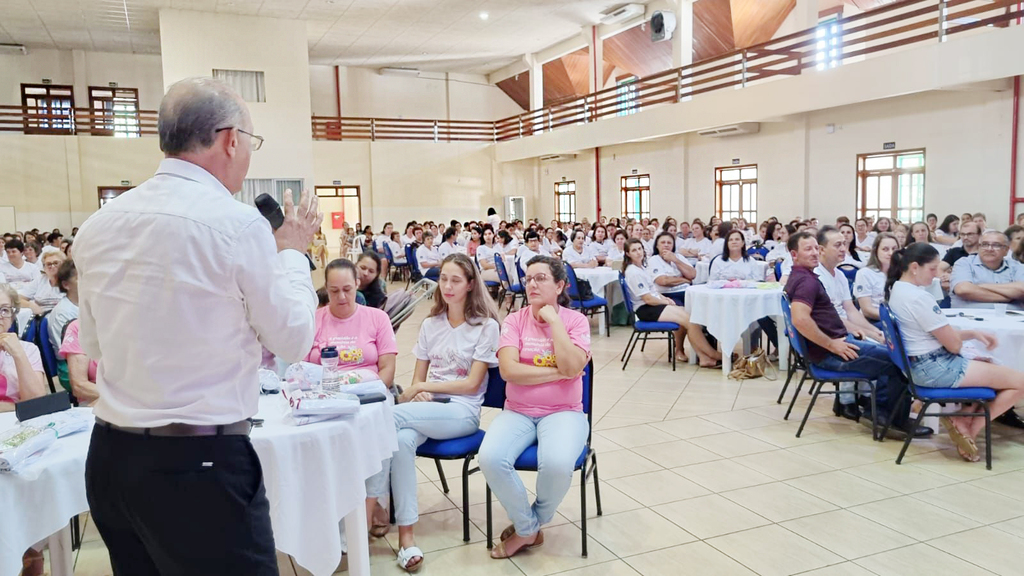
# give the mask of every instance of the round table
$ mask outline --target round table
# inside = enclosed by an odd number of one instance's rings
[[[1024,370],[1024,315],[1010,312],[1004,316],[998,316],[994,310],[990,309],[970,308],[966,309],[947,309],[942,311],[948,318],[951,325],[959,329],[980,330],[994,334],[998,340],[998,344],[995,350],[986,352],[993,356],[997,363],[1020,370]]]
[[[0,540],[0,576],[17,576],[22,568],[22,555],[30,547],[47,538],[50,551],[50,573],[54,576],[71,575],[73,568],[69,519],[88,510],[84,480],[86,459],[92,426],[87,430],[59,439],[19,474],[0,474]],[[13,412],[0,414],[0,431],[16,426],[18,420]],[[77,408],[87,412],[92,410]]]
[[[779,358],[779,370],[783,371],[787,369],[789,342],[783,335],[784,322],[782,318],[781,301],[782,288],[763,289],[753,288],[726,288],[714,289],[704,285],[692,286],[686,290],[685,306],[690,315],[691,322],[704,326],[720,343],[723,354],[722,374],[727,376],[732,368],[731,353],[740,339],[757,320],[766,316],[775,317],[778,328]],[[696,361],[696,354],[692,354],[691,361]]]
[[[286,400],[280,395],[261,396],[257,417],[265,420],[262,427],[254,429],[250,437],[262,464],[276,547],[316,576],[333,574],[342,558],[341,520],[345,521],[351,574],[370,575],[365,509],[365,480],[381,470],[381,462],[398,449],[391,401],[365,405],[354,416],[297,427],[289,419]],[[71,574],[70,532],[65,529],[71,517],[88,510],[85,493],[84,470],[91,430],[61,439],[20,476],[0,474],[0,576],[17,575],[21,569],[21,556],[28,547],[50,536],[51,557],[67,558],[66,568],[53,560],[52,576]],[[0,431],[17,423],[13,413],[0,415]],[[66,539],[66,550],[60,543]],[[55,549],[67,552],[54,554]]]

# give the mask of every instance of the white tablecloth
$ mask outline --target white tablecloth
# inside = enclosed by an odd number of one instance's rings
[[[294,557],[297,562],[316,576],[333,574],[341,559],[342,549],[340,521],[346,519],[351,573],[369,575],[365,522],[365,480],[380,470],[382,460],[398,449],[391,402],[364,405],[356,416],[299,427],[287,422],[285,401],[281,394],[261,397],[258,417],[265,420],[263,427],[254,429],[250,437],[262,464],[276,548]],[[83,477],[91,430],[60,440],[27,470],[27,476],[0,475],[0,576],[17,575],[21,569],[21,557],[27,548],[61,530],[73,515],[88,511]],[[17,422],[13,413],[0,414],[0,431]]]
[[[941,311],[947,315],[963,313],[968,317],[958,317],[948,318],[951,325],[959,329],[980,330],[994,334],[998,340],[998,345],[995,350],[989,352],[999,363],[1019,370],[1024,370],[1024,316],[1013,314],[1008,314],[1004,316],[997,316],[994,310],[988,309],[949,309]],[[982,321],[975,320],[980,317]]]
[[[690,316],[691,322],[705,326],[712,335],[719,340],[723,356],[723,374],[727,375],[731,370],[731,352],[739,342],[741,337],[758,319],[768,316],[775,317],[779,336],[779,360],[780,370],[785,370],[788,357],[788,340],[783,336],[784,326],[781,314],[781,299],[782,289],[712,289],[705,285],[692,286],[686,290],[685,304]]]
[[[348,515],[347,525],[350,570],[357,571],[355,565],[366,559],[364,574],[368,574],[365,517],[365,480],[381,470],[381,461],[398,449],[391,402],[364,405],[356,416],[298,427],[288,423],[285,399],[280,394],[261,397],[259,417],[265,420],[263,427],[254,429],[250,437],[263,467],[276,547],[316,576],[333,574],[342,558],[342,545],[339,524]]]
[[[88,510],[84,480],[85,464],[92,427],[87,430],[60,439],[19,475],[0,473],[0,576],[17,576],[22,568],[22,555],[29,547],[59,532],[68,525],[72,517]],[[50,539],[52,572],[54,576],[71,573],[71,565],[58,566],[61,560],[70,561],[70,532],[67,533],[65,553],[59,555],[53,550],[56,540]],[[17,424],[16,415],[11,412],[0,414],[0,430],[7,430]]]
[[[696,277],[692,283],[694,285],[704,284],[708,282],[710,265],[710,260],[703,260],[694,264],[696,271]],[[767,262],[756,259],[755,263],[758,267],[761,279],[765,278],[768,266]]]

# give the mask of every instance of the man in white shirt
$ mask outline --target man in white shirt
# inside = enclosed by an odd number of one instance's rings
[[[24,256],[24,243],[20,240],[15,238],[6,242],[5,249],[8,260],[0,263],[0,272],[6,279],[5,281],[19,290],[36,281],[41,276],[41,270],[37,265],[27,261]]]
[[[315,197],[304,191],[297,208],[286,194],[283,221],[275,232],[255,208],[234,200],[231,192],[240,190],[253,152],[261,146],[245,104],[231,88],[211,78],[190,78],[171,85],[162,101],[158,119],[160,146],[166,156],[152,178],[104,206],[83,224],[74,244],[79,275],[81,346],[91,360],[98,360],[96,420],[86,465],[86,489],[92,517],[106,545],[115,574],[278,574],[276,553],[260,463],[248,438],[259,397],[258,369],[264,347],[288,362],[300,361],[313,345],[317,301],[304,252],[322,221]]]

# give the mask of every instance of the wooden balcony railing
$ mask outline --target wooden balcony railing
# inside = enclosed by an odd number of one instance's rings
[[[103,110],[98,110],[87,108],[41,108],[18,106],[0,106],[0,132],[20,132],[26,134],[50,134],[67,135],[86,134],[103,136],[134,137],[157,134],[157,111],[142,110],[134,112]]]
[[[491,121],[429,120],[384,118],[334,117],[312,116],[313,139],[318,140],[411,140],[439,142],[472,141],[495,142],[495,123]]]

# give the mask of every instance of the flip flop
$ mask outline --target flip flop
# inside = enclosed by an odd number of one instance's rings
[[[956,428],[951,418],[947,416],[942,416],[939,420],[956,446],[960,454],[965,460],[972,461],[978,461],[972,459],[978,457],[978,450],[975,442]]]
[[[505,541],[503,540],[496,544],[494,548],[491,552],[492,559],[505,559],[510,558],[517,554],[526,550],[536,548],[542,546],[544,542],[543,532],[539,531],[536,538],[535,543],[523,546],[510,555],[505,548]]]
[[[422,566],[424,564],[425,558],[422,550],[415,546],[408,548],[400,548],[398,552],[397,560],[400,567],[407,572],[414,573],[418,571]],[[409,565],[413,559],[418,557],[421,560],[410,568]]]

